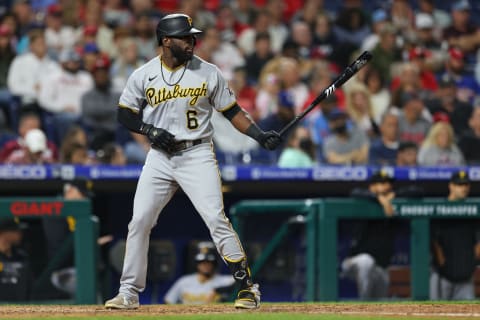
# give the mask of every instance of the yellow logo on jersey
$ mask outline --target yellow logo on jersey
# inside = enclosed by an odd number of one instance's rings
[[[147,88],[145,92],[146,97],[149,104],[153,107],[155,107],[162,102],[172,99],[184,97],[183,98],[191,97],[189,104],[192,106],[196,104],[199,97],[206,96],[207,94],[207,86],[205,82],[203,82],[201,87],[188,87],[184,88],[177,84],[170,90],[165,87],[159,89],[151,88]]]

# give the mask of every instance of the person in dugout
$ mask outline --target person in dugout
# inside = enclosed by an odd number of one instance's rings
[[[480,226],[477,220],[457,218],[459,219],[432,219],[431,225],[432,272],[430,278],[430,299],[435,300],[471,300],[475,299],[474,281],[474,274],[477,262],[480,257]],[[453,173],[448,186],[449,190],[448,201],[453,202],[460,203],[469,197],[471,181],[466,171],[461,170]]]
[[[23,236],[23,231],[26,225],[13,218],[0,218],[0,302],[7,302],[27,301],[30,296],[32,277],[31,269],[28,255],[21,247]]]
[[[166,304],[207,304],[219,302],[225,302],[228,298],[229,294],[233,291],[235,280],[229,275],[221,275],[217,273],[218,265],[218,259],[215,247],[211,241],[200,242],[197,246],[197,252],[194,258],[196,265],[196,272],[180,277],[167,292],[164,298]]]

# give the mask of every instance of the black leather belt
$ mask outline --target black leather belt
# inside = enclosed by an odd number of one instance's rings
[[[184,140],[176,142],[174,146],[170,151],[172,153],[177,153],[190,148],[197,145],[210,142],[210,140],[208,139],[198,139],[194,140]],[[155,147],[157,146],[152,145],[152,148],[162,151],[161,148]]]
[[[175,143],[174,148],[171,150],[174,152],[179,152],[192,147],[208,141],[205,139],[197,139],[195,140],[183,140]]]

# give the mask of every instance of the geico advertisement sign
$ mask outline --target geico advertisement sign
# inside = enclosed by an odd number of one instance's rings
[[[0,166],[0,179],[30,179],[39,180],[47,178],[47,168],[43,166],[34,166],[12,165],[7,165],[3,166]]]

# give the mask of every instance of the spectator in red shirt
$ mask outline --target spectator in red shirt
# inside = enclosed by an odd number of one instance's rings
[[[40,164],[46,164],[54,162],[53,154],[48,148],[47,143],[47,139],[45,135],[42,130],[38,129],[31,129],[26,133],[24,141],[24,145],[19,149],[14,150],[7,158],[5,161],[6,164],[19,164],[24,165],[33,164],[31,165]]]
[[[18,137],[12,140],[6,142],[0,152],[0,163],[5,161],[12,153],[25,147],[25,137],[28,131],[41,128],[41,123],[40,119],[38,115],[34,113],[25,113],[21,115],[19,120],[18,133]],[[47,141],[47,146],[51,153],[53,159],[58,159],[58,150],[55,144],[51,141]]]

